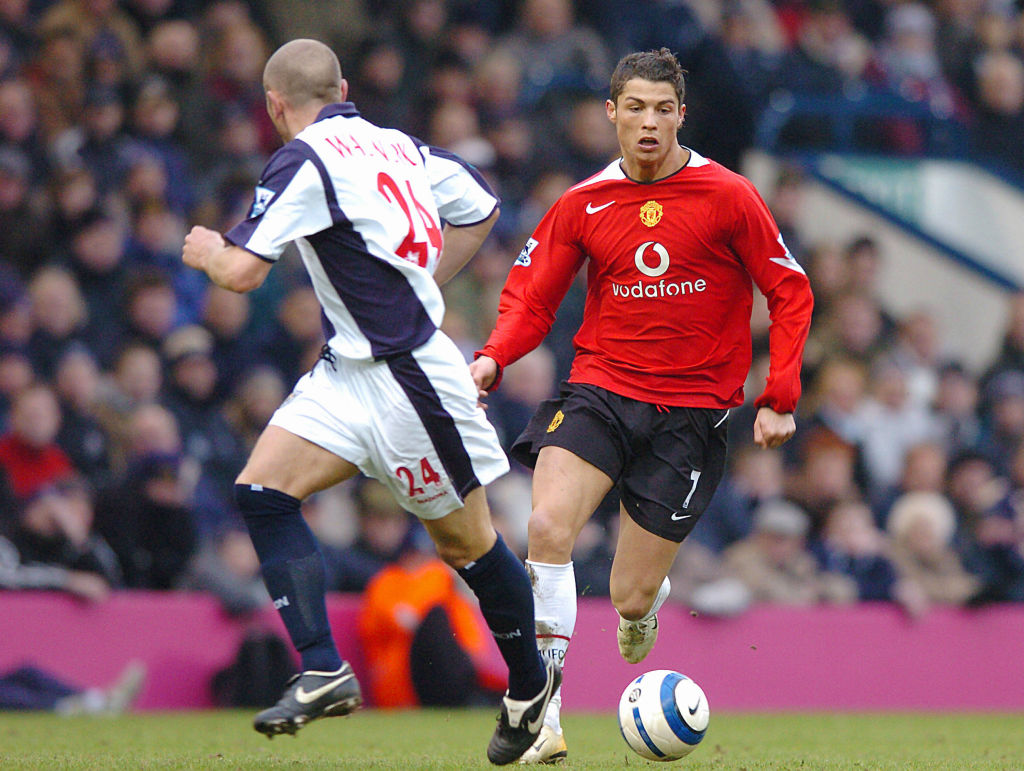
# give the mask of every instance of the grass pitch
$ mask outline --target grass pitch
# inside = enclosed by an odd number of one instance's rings
[[[253,769],[395,769],[400,771],[494,768],[486,762],[485,753],[497,710],[431,710],[390,712],[366,710],[346,718],[323,719],[304,728],[296,738],[284,736],[269,741],[251,730],[251,713],[235,711],[136,714],[118,718],[64,718],[48,714],[0,713],[0,769],[63,770],[213,769],[234,771]],[[713,714],[706,738],[693,754],[675,764],[678,769],[757,770],[859,769],[905,771],[947,769],[1024,769],[1024,714],[823,713],[807,714]],[[622,740],[613,714],[569,714],[563,717],[570,754],[565,770],[665,768],[632,755]]]

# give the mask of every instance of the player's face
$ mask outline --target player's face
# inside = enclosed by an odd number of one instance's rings
[[[673,85],[666,82],[635,78],[628,81],[614,103],[609,100],[606,104],[607,116],[615,124],[617,135],[627,172],[631,177],[641,169],[648,171],[638,176],[648,177],[650,172],[660,170],[679,149],[676,134],[683,121],[686,106],[680,104]]]

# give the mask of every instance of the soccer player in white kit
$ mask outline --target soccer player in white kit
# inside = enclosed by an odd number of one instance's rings
[[[249,217],[224,235],[196,226],[185,239],[182,259],[221,286],[241,293],[259,287],[287,244],[295,242],[320,302],[326,342],[320,359],[273,416],[236,481],[236,497],[256,549],[267,588],[302,659],[302,672],[292,680],[278,704],[256,715],[255,729],[269,736],[295,732],[311,719],[352,712],[362,701],[352,668],[339,657],[325,614],[323,561],[315,539],[299,512],[302,499],[361,472],[385,483],[402,506],[420,516],[440,555],[472,588],[509,669],[509,686],[487,754],[493,764],[516,761],[538,735],[547,705],[561,678],[558,666],[543,663],[535,645],[532,592],[524,567],[493,529],[483,487],[508,470],[507,460],[477,400],[477,391],[460,351],[439,328],[444,310],[439,285],[456,273],[480,246],[498,215],[498,201],[477,172],[451,154],[424,145],[396,130],[380,128],[359,117],[333,51],[315,40],[294,40],[277,49],[263,73],[268,112],[285,145],[271,157],[257,186]]]

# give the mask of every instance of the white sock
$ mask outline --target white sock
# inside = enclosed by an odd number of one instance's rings
[[[568,645],[573,634],[577,616],[576,585],[572,561],[566,564],[547,564],[526,560],[527,571],[530,575],[533,588],[537,641],[542,657],[563,666]],[[551,697],[543,723],[560,735],[562,731],[560,724],[561,688]]]
[[[669,578],[666,575],[658,591],[651,607],[647,614],[643,618],[639,619],[640,622],[647,621],[656,615],[668,597],[670,592],[671,586]]]

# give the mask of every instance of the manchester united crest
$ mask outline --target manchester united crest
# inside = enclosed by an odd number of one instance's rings
[[[547,433],[550,433],[556,430],[561,424],[564,418],[564,413],[560,410],[558,410],[553,418],[550,423],[547,429]]]
[[[642,223],[648,227],[653,227],[659,223],[663,215],[663,208],[661,204],[653,200],[649,200],[640,207],[640,219]]]

